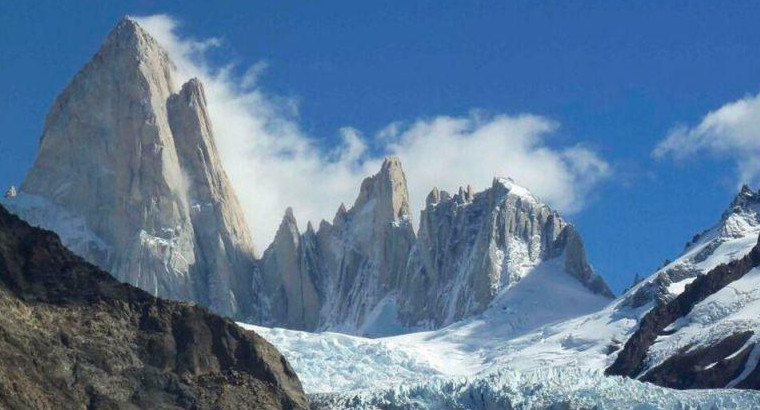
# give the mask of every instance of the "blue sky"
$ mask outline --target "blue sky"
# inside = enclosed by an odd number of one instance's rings
[[[234,79],[258,63],[267,67],[256,79],[256,95],[264,95],[270,107],[298,109],[283,115],[324,152],[346,141],[346,132],[358,132],[367,146],[361,158],[383,154],[380,131],[395,123],[405,124],[407,134],[419,120],[428,125],[443,117],[467,122],[484,115],[487,123],[502,116],[529,114],[553,125],[529,155],[546,148],[560,158],[573,146],[588,151],[609,166],[602,177],[592,178],[582,175],[567,181],[568,186],[541,188],[570,211],[567,217],[581,229],[592,263],[618,293],[636,274],[649,275],[665,258],[677,256],[690,236],[715,222],[744,180],[757,188],[760,147],[760,109],[756,97],[760,91],[760,38],[757,34],[760,4],[749,2],[574,2],[391,1],[387,2],[213,2],[153,2],[43,1],[30,5],[20,1],[0,3],[0,101],[0,187],[20,182],[33,160],[46,113],[56,95],[91,56],[121,16],[167,14],[180,24],[173,32],[182,39],[220,38],[220,43],[205,54],[203,61],[213,67],[231,64]],[[350,172],[368,172],[376,163],[370,159]],[[342,198],[319,197],[334,210]],[[658,158],[652,155],[658,145],[669,137]],[[481,153],[462,153],[477,163]],[[578,196],[563,203],[568,188]]]

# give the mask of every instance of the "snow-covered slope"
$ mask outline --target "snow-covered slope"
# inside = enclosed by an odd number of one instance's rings
[[[586,287],[547,262],[511,289],[493,301],[490,308],[481,314],[455,323],[442,329],[374,339],[331,333],[314,333],[241,325],[253,329],[275,345],[288,359],[298,374],[307,392],[338,392],[380,388],[390,385],[453,376],[471,376],[503,366],[512,366],[502,358],[510,352],[505,348],[508,341],[542,325],[555,323],[602,308],[608,301],[605,297],[597,295],[589,297]],[[540,357],[534,367],[542,367]],[[552,298],[541,298],[546,294],[552,294]],[[567,348],[569,341],[560,342]],[[534,368],[532,363],[524,368]]]
[[[286,356],[297,372],[307,392],[337,392],[379,388],[389,385],[449,376],[470,376],[492,370],[495,366],[505,364],[503,360],[505,342],[541,325],[553,323],[599,309],[609,301],[601,296],[588,297],[587,289],[560,270],[550,266],[542,266],[492,303],[492,307],[482,314],[453,324],[443,329],[374,339],[331,333],[313,333],[242,325],[253,329],[271,342]],[[549,293],[555,297],[543,300],[541,295]]]
[[[760,265],[760,245],[757,240],[760,229],[760,193],[755,193],[745,186],[731,204],[718,225],[696,237],[692,244],[688,244],[686,253],[672,266],[636,290],[631,296],[634,303],[651,298],[653,307],[639,320],[639,324],[609,368],[607,373],[626,375],[664,385],[682,388],[735,386],[749,388],[760,388],[760,369],[758,365],[759,345],[755,334],[760,330],[759,293],[753,290],[760,287],[760,277],[755,271]]]
[[[688,244],[682,255],[638,284],[600,311],[555,325],[546,326],[535,332],[507,341],[500,347],[499,362],[524,370],[550,366],[574,366],[597,370],[610,368],[629,339],[640,327],[640,322],[653,308],[666,305],[677,298],[697,278],[712,271],[722,264],[739,260],[749,253],[757,243],[760,232],[760,193],[755,193],[744,187],[715,226],[698,235]],[[724,330],[723,337],[733,334],[731,320],[731,315],[739,315],[754,294],[733,291],[730,286],[715,296],[723,301],[722,305],[711,298],[701,303],[690,315],[701,319],[682,319],[687,321],[694,320],[717,332],[713,337],[699,339],[704,345],[715,339],[717,334]],[[667,349],[671,354],[677,350],[673,345],[667,348],[660,343],[652,353],[658,357],[654,362],[665,359],[660,349]],[[685,340],[679,336],[674,338],[665,338],[682,347]],[[677,325],[667,332],[675,332]],[[753,281],[751,275],[744,280]]]
[[[667,327],[664,334],[658,337],[653,345],[649,348],[647,362],[642,377],[646,378],[649,371],[655,371],[668,360],[679,355],[688,355],[698,351],[706,362],[702,366],[708,370],[724,364],[720,362],[726,359],[737,359],[741,361],[735,376],[731,378],[725,387],[736,387],[748,379],[757,368],[760,357],[760,300],[760,268],[756,268],[699,303],[686,315]],[[732,336],[736,337],[735,343],[724,354],[711,357],[703,349],[724,342]]]

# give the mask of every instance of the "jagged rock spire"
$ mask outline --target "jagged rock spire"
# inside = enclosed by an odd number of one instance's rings
[[[322,311],[325,315],[320,324],[320,328],[342,329],[347,332],[375,335],[372,313],[396,288],[414,240],[414,233],[411,221],[407,185],[401,162],[397,157],[387,157],[378,173],[362,182],[359,194],[353,206],[348,210],[341,206],[332,226],[323,222],[316,235],[317,253],[321,259],[319,280],[331,287],[324,290],[325,295]]]
[[[587,261],[583,244],[574,227],[560,218],[558,214],[539,201],[526,189],[508,179],[494,178],[491,188],[476,194],[471,186],[461,187],[453,198],[441,191],[439,200],[436,190],[429,195],[426,208],[422,211],[417,240],[404,274],[399,293],[401,320],[413,327],[427,322],[442,326],[485,310],[503,290],[507,291],[533,272],[533,268],[546,261],[562,258],[557,266],[589,290],[589,298],[604,300],[593,293],[611,298],[612,293],[601,278],[595,275]]]
[[[760,204],[760,191],[755,192],[746,184],[744,184],[737,195],[733,199],[729,207],[724,214],[724,218],[732,213],[739,212],[743,210],[746,210],[751,207]]]
[[[313,228],[310,235],[301,236],[292,208],[288,206],[272,243],[264,253],[258,272],[264,279],[264,286],[268,295],[269,317],[263,318],[263,323],[295,329],[314,330],[319,322],[320,300],[317,288],[319,271],[316,262]]]
[[[437,187],[433,187],[433,188],[430,192],[426,198],[426,206],[436,204],[440,201],[441,197],[440,192]]]
[[[409,197],[406,182],[406,178],[403,171],[400,159],[394,156],[384,158],[380,171],[375,175],[365,179],[362,183],[359,195],[354,205],[354,208],[361,208],[371,200],[377,201],[377,207],[378,217],[386,222],[395,221],[410,215]]]

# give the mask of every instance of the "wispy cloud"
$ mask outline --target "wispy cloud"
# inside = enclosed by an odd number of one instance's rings
[[[450,190],[469,183],[476,188],[485,188],[494,176],[510,176],[559,209],[569,213],[581,209],[589,192],[610,173],[610,166],[593,151],[580,145],[557,148],[548,142],[559,124],[537,115],[504,115],[484,116],[474,113],[456,117],[441,116],[408,122],[395,122],[369,136],[349,126],[337,131],[338,146],[321,147],[299,127],[297,105],[292,101],[265,94],[258,86],[267,63],[254,64],[243,76],[235,76],[231,67],[215,67],[205,57],[205,50],[219,43],[218,39],[202,40],[179,36],[177,32],[178,22],[166,14],[138,18],[139,22],[165,47],[177,66],[180,81],[196,76],[204,82],[218,147],[227,172],[244,208],[259,248],[263,249],[270,242],[287,206],[292,206],[300,222],[331,219],[341,201],[350,205],[357,194],[361,180],[379,169],[384,155],[395,154],[401,158],[407,175],[413,210],[416,216],[428,191],[434,186]]]
[[[760,178],[760,94],[755,96],[749,96],[727,104],[705,115],[697,125],[691,127],[681,126],[673,129],[656,147],[653,152],[653,156],[657,158],[671,157],[677,160],[684,160],[704,155],[709,155],[730,160],[736,164],[737,172],[737,184],[758,182]]]

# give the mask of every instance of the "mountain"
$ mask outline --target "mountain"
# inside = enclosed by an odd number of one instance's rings
[[[641,292],[654,293],[660,302],[643,316],[637,327],[606,373],[626,375],[659,384],[681,388],[701,388],[732,387],[760,389],[760,333],[760,252],[760,192],[756,193],[744,186],[722,218],[717,226],[695,237],[692,243],[687,244],[687,255],[693,255],[666,270],[646,287],[639,289],[635,297]],[[659,292],[651,290],[656,285],[658,290],[667,285],[672,288],[674,283],[687,283],[676,292]],[[711,269],[693,276],[694,269],[699,273],[700,265]],[[755,245],[747,253],[746,248],[754,238]]]
[[[546,367],[561,367],[572,366],[615,375],[622,375],[677,388],[741,387],[760,388],[756,381],[757,366],[756,333],[760,325],[758,318],[760,295],[755,289],[759,288],[757,244],[760,233],[760,194],[744,186],[714,226],[694,236],[679,257],[636,285],[600,311],[541,328],[506,342],[499,348],[498,362],[525,371]]]
[[[100,49],[57,98],[48,114],[37,157],[23,184],[19,195],[6,204],[33,223],[59,231],[67,245],[91,262],[109,271],[117,278],[163,297],[201,303],[224,315],[240,317],[249,316],[254,296],[251,291],[252,274],[255,255],[252,240],[240,206],[219,160],[202,84],[196,78],[177,88],[174,64],[154,39],[133,20],[125,17],[111,32]]]
[[[696,235],[688,242],[682,255],[633,287],[601,311],[540,329],[530,334],[508,341],[502,348],[501,362],[526,370],[544,366],[578,366],[615,375],[623,375],[675,388],[741,387],[758,389],[758,347],[756,334],[760,326],[760,292],[760,279],[758,238],[760,234],[760,194],[745,186],[733,200],[716,225]]]
[[[158,299],[132,286],[120,283],[108,274],[67,250],[55,234],[29,226],[0,205],[0,367],[0,407],[46,409],[75,408],[102,409],[127,408],[153,408],[238,409],[242,408],[289,409],[308,408],[299,380],[292,369],[275,348],[255,333],[243,330],[230,321],[209,313],[203,308],[183,303]]]
[[[598,294],[591,298],[586,286],[564,270],[562,257],[545,262],[496,298],[485,311],[436,330],[372,339],[332,334],[314,334],[277,329],[253,328],[279,348],[295,367],[308,393],[338,394],[335,403],[327,395],[317,401],[333,404],[371,399],[375,404],[394,396],[402,400],[439,400],[453,404],[471,397],[459,393],[473,389],[488,396],[488,400],[519,400],[532,393],[531,386],[548,383],[580,399],[606,390],[576,391],[562,380],[569,378],[580,383],[611,387],[609,400],[640,400],[640,394],[647,394],[647,401],[658,402],[660,393],[671,395],[668,391],[650,390],[640,380],[678,389],[735,387],[759,390],[760,268],[760,193],[744,187],[713,227],[691,238],[682,254],[613,301]],[[504,372],[513,380],[526,379],[525,385],[504,385]],[[637,380],[626,387],[618,381],[620,375]],[[614,392],[617,388],[631,389],[617,397]],[[743,408],[730,399],[722,404]],[[507,387],[518,391],[495,393]],[[472,381],[461,385],[463,376]],[[552,387],[547,394],[556,394]]]
[[[255,276],[261,278],[263,288],[268,295],[266,307],[261,309],[262,314],[257,322],[295,329],[315,329],[319,323],[321,303],[323,299],[322,288],[318,282],[320,269],[317,265],[318,261],[315,233],[310,223],[304,236],[300,234],[292,209],[288,208],[278,229],[273,242],[264,253],[262,259],[258,265]]]
[[[388,157],[379,172],[364,181],[354,205],[348,210],[342,204],[331,224],[323,221],[315,233],[311,227],[301,236],[292,210],[288,210],[272,245],[265,251],[259,268],[260,276],[269,284],[267,293],[279,296],[269,301],[270,322],[264,324],[304,330],[326,330],[370,336],[384,336],[418,330],[439,328],[482,313],[494,303],[523,330],[557,320],[591,312],[613,297],[603,280],[594,273],[586,258],[582,242],[575,228],[526,189],[507,179],[495,179],[489,189],[479,193],[462,187],[455,196],[434,189],[428,197],[417,235],[413,228],[405,177],[399,158]],[[536,306],[537,300],[563,298],[567,281],[571,282],[574,308],[557,310],[555,305]]]
[[[436,327],[444,326],[487,309],[494,298],[509,290],[548,261],[562,260],[557,268],[577,280],[591,292],[610,298],[614,296],[602,279],[594,274],[586,259],[582,241],[574,227],[528,191],[511,180],[496,178],[490,188],[480,193],[473,193],[470,187],[462,188],[454,195],[433,188],[427,199],[426,207],[422,212],[418,239],[407,267],[408,272],[402,287],[410,292],[401,311],[406,322],[414,324],[431,323]],[[548,287],[546,297],[552,297]]]
[[[347,211],[339,210],[332,225],[321,223],[316,236],[326,273],[326,294],[321,327],[328,329],[359,334],[380,334],[398,329],[388,329],[396,319],[393,304],[415,236],[411,220],[406,180],[399,159],[392,157],[385,160],[378,174],[364,180],[361,185],[360,192],[353,206]],[[391,311],[384,311],[390,307]]]
[[[613,295],[587,262],[582,241],[575,228],[524,188],[507,179],[495,179],[491,187],[480,194],[465,188],[455,195],[433,190],[422,213],[419,234],[415,232],[404,171],[399,158],[387,157],[377,174],[364,179],[352,207],[341,205],[331,223],[323,220],[316,229],[309,223],[305,233],[300,231],[292,208],[286,211],[272,244],[257,259],[244,215],[219,159],[203,86],[196,78],[177,85],[174,65],[162,47],[134,21],[126,17],[114,28],[93,58],[74,78],[49,111],[36,160],[17,194],[0,200],[14,212],[34,224],[58,233],[66,246],[119,279],[158,296],[201,304],[220,314],[251,323],[305,330],[328,330],[360,335],[381,336],[437,328],[483,313],[495,302],[521,331],[598,307],[598,296],[609,299]],[[567,279],[579,287],[577,308],[552,311],[532,306],[537,299],[561,297]]]
[[[353,206],[348,211],[342,204],[331,224],[323,220],[316,232],[310,227],[305,234],[300,235],[291,210],[286,214],[273,243],[264,253],[261,265],[263,277],[274,283],[275,291],[271,294],[282,295],[280,304],[271,301],[273,312],[284,312],[281,317],[273,314],[271,324],[305,330],[325,329],[356,334],[374,334],[404,330],[395,324],[396,311],[384,312],[388,304],[394,305],[398,293],[404,270],[415,236],[411,220],[406,181],[399,158],[386,158],[379,173],[362,181],[359,194]]]

